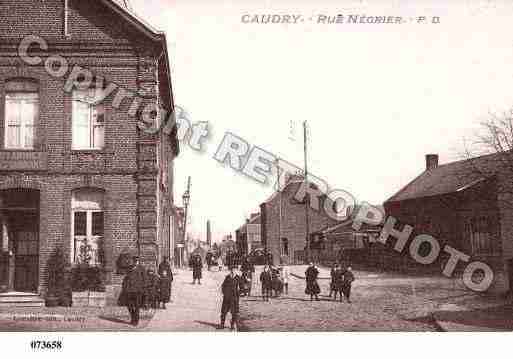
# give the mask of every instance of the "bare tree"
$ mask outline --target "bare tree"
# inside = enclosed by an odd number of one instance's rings
[[[513,195],[513,188],[512,184],[513,176],[513,108],[500,114],[489,112],[486,120],[482,121],[480,129],[475,133],[473,138],[465,141],[465,151],[462,157],[467,161],[463,171],[458,174],[467,181],[469,187],[476,182],[496,178],[497,189],[499,193]],[[513,200],[507,199],[508,204],[513,206]]]

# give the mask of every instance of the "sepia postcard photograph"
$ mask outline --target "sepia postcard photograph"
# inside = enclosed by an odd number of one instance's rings
[[[361,350],[374,346],[346,332],[360,332],[381,337],[373,355],[380,355],[389,338],[433,347],[447,338],[466,339],[475,345],[491,332],[505,343],[513,329],[513,3],[505,0],[406,1],[393,0],[0,0],[0,341],[23,338],[19,349],[28,353],[85,352],[76,335],[102,335],[105,349],[121,340],[138,347],[150,332],[157,346],[184,343],[179,355],[205,356],[236,355],[268,341],[298,345],[293,352],[269,351],[279,357],[316,357],[298,348],[322,346],[324,355],[353,354],[329,343],[354,340]],[[440,332],[459,332],[457,338]]]

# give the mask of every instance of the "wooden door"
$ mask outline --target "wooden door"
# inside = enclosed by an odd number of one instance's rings
[[[37,233],[33,231],[21,231],[14,234],[15,252],[15,267],[14,290],[21,292],[37,292],[38,288],[38,275],[39,271],[38,266],[39,250]]]

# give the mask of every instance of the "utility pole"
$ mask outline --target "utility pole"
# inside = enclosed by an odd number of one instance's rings
[[[306,238],[305,255],[305,259],[308,263],[310,260],[310,244],[309,213],[309,206],[310,200],[309,195],[307,189],[305,200],[305,218]],[[305,188],[309,188],[308,175],[308,159],[307,136],[307,122],[305,121],[303,122],[304,142],[304,174]]]
[[[183,243],[184,245],[183,252],[185,252],[186,241],[187,221],[188,212],[188,208],[190,201],[191,191],[190,193],[191,187],[191,178],[189,175],[188,180],[188,182],[186,191],[183,195],[184,214],[184,218],[183,239]],[[182,262],[183,263],[184,262],[184,258],[183,257]]]
[[[282,254],[282,237],[281,233],[282,209],[282,190],[280,180],[281,169],[279,163],[279,159],[276,160],[277,166],[277,175],[278,179],[277,181],[278,185],[279,199],[279,210],[278,231],[278,243],[280,250],[280,254]]]

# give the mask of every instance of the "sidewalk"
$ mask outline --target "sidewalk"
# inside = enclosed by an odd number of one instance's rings
[[[222,298],[220,291],[221,284],[228,272],[213,272],[203,271],[202,285],[192,284],[192,272],[185,269],[176,270],[173,283],[171,303],[168,303],[166,310],[158,310],[151,321],[145,329],[145,331],[169,331],[194,332],[215,331],[220,319],[220,310]],[[229,328],[230,313],[228,314],[227,323]]]

